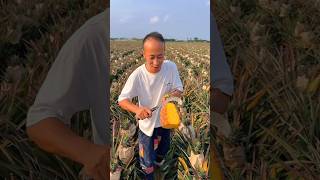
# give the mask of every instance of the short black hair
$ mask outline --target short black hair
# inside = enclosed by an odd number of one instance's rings
[[[145,41],[151,38],[157,39],[158,40],[164,43],[165,43],[165,39],[163,38],[162,34],[161,34],[158,32],[152,32],[148,34],[144,37],[143,42],[143,46],[145,42]]]

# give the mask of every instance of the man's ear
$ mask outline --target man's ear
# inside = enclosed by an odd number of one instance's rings
[[[145,58],[144,50],[141,50],[141,55]]]

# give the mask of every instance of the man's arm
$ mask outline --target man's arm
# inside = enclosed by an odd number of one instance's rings
[[[224,114],[227,110],[230,100],[230,96],[224,93],[219,89],[214,87],[212,95],[213,97],[213,108],[214,112],[221,113],[219,114]]]
[[[100,78],[95,75],[86,72],[97,71],[95,62],[105,61],[106,57],[105,53],[107,40],[103,40],[104,34],[102,29],[95,26],[85,27],[87,28],[81,28],[74,33],[67,41],[60,50],[45,79],[38,93],[33,106],[29,109],[26,123],[28,136],[41,148],[49,152],[69,158],[84,165],[85,174],[100,180],[108,178],[110,145],[100,145],[94,144],[88,140],[77,135],[65,125],[69,123],[73,114],[80,111],[90,109],[94,103],[102,99],[93,98],[89,90],[99,88],[100,81],[92,81]],[[91,119],[97,121],[105,121],[108,119],[102,118],[100,119]],[[108,133],[105,133],[106,139],[109,139]],[[109,144],[109,141],[105,141],[104,144]],[[107,132],[108,126],[104,126]]]
[[[170,94],[169,92],[169,96],[172,96],[181,98],[182,96],[182,91],[181,91],[177,89],[173,90]]]
[[[174,89],[174,90],[164,95],[164,97],[162,99],[162,103],[164,103],[166,99],[168,99],[170,97],[175,97],[182,98],[182,94],[183,92],[177,89]]]
[[[152,113],[150,109],[145,107],[140,107],[134,104],[128,99],[124,99],[119,102],[119,106],[124,109],[131,112],[135,113],[137,118],[140,119],[144,119],[150,117],[151,117]]]
[[[88,140],[75,134],[74,132],[67,127],[58,119],[53,117],[44,119],[37,123],[31,126],[27,127],[27,133],[31,140],[32,140],[43,149],[49,152],[63,156],[71,159],[83,165],[87,174],[97,179],[106,179],[108,175],[107,171],[109,167],[109,157],[110,147],[107,145],[97,145],[92,143]]]

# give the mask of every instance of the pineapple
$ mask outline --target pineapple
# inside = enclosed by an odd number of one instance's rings
[[[202,168],[202,166],[204,162],[205,161],[203,152],[202,151],[202,146],[200,140],[197,139],[195,143],[194,144],[193,149],[191,151],[191,155],[189,156],[189,160],[191,164],[194,169],[198,169]]]
[[[180,119],[177,108],[176,107],[174,103],[168,103],[162,108],[165,108],[161,111],[165,111],[166,116],[161,122],[162,127],[168,129],[174,128],[178,128],[178,127],[180,123]]]
[[[181,131],[184,136],[192,140],[193,142],[195,138],[195,131],[190,121],[191,120],[189,120],[186,118],[184,118],[183,120],[183,124],[182,122],[179,127],[179,131]]]
[[[124,138],[123,136],[122,141],[118,148],[118,154],[119,158],[123,163],[127,165],[133,157],[134,155],[134,146],[131,146],[131,141],[129,136],[128,135],[124,135]]]

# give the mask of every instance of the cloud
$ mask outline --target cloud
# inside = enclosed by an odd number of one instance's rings
[[[163,18],[163,22],[167,22],[169,18],[169,15],[167,15]]]
[[[154,24],[158,22],[159,21],[159,17],[157,16],[152,16],[154,17],[151,17],[149,22],[151,23],[149,24]]]

